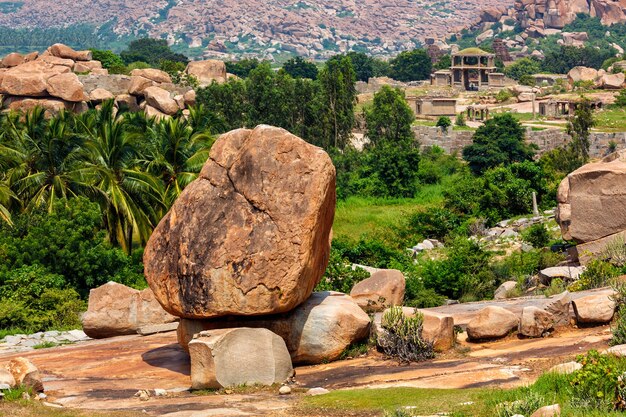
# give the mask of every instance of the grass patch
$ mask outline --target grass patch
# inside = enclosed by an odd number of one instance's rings
[[[145,413],[131,411],[125,412],[83,410],[61,409],[47,407],[35,401],[21,400],[16,401],[6,401],[0,402],[0,416],[7,417],[91,417],[95,416],[120,417],[136,417],[145,416]]]
[[[58,343],[47,341],[45,341],[43,342],[33,346],[33,349],[42,349],[55,347],[59,345]]]
[[[597,130],[605,132],[619,132],[626,131],[626,109],[613,107],[605,109],[596,113],[595,116],[596,125],[594,130]]]
[[[373,234],[396,226],[399,220],[407,214],[415,211],[420,207],[440,205],[443,201],[443,192],[445,187],[441,184],[422,186],[415,198],[407,199],[380,199],[374,198],[352,197],[337,203],[333,228],[334,237],[346,237],[352,240],[357,240],[364,234]]]

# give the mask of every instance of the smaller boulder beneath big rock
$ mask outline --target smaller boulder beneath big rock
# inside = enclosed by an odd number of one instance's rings
[[[404,275],[399,270],[381,270],[374,273],[368,278],[356,284],[351,291],[350,295],[357,303],[362,308],[367,312],[376,311],[382,311],[385,307],[402,305],[404,297],[406,283]]]
[[[495,291],[494,298],[496,300],[500,300],[508,298],[508,294],[516,288],[517,284],[517,282],[513,281],[506,281],[498,287],[499,288]]]
[[[192,389],[216,389],[247,384],[271,385],[284,382],[294,375],[290,356],[284,341],[281,337],[266,329],[235,328],[205,331],[198,334],[189,344],[189,348],[191,359],[191,373]]]
[[[174,99],[172,99],[169,92],[159,87],[155,86],[152,86],[145,89],[143,93],[146,99],[147,104],[155,108],[165,114],[169,115],[173,115],[177,113],[179,109],[178,105]]]
[[[570,320],[570,313],[571,295],[567,290],[562,293],[552,297],[550,302],[545,308],[546,311],[552,314],[555,321],[555,325],[568,325]]]
[[[172,83],[171,77],[166,72],[156,69],[149,68],[145,69],[135,69],[131,71],[131,77],[139,76],[158,83]]]
[[[189,63],[185,71],[188,74],[195,77],[198,81],[200,86],[205,87],[214,82],[223,83],[227,81],[227,74],[224,62],[216,60],[207,60],[205,61],[193,61]]]
[[[501,307],[493,306],[489,306],[482,309],[467,325],[467,333],[470,340],[482,340],[502,338],[518,327],[519,319],[517,315]]]
[[[577,323],[582,324],[601,324],[610,322],[614,315],[616,303],[609,295],[601,294],[596,295],[591,295],[579,298],[573,301],[572,304]]]
[[[551,313],[533,306],[528,306],[523,309],[519,327],[519,333],[524,336],[529,337],[540,337],[554,327],[554,318]]]

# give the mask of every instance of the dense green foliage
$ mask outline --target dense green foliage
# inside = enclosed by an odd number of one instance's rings
[[[227,72],[235,75],[241,78],[246,78],[251,71],[260,65],[261,62],[258,59],[255,58],[251,59],[244,59],[237,61],[225,62]]]
[[[402,307],[392,307],[383,313],[381,320],[381,326],[386,332],[378,336],[378,344],[386,355],[407,363],[423,361],[434,357],[434,354],[432,342],[425,341],[422,337],[423,324],[424,318],[422,313],[416,311],[412,318],[404,315]]]
[[[372,106],[365,110],[365,114],[367,130],[367,135],[372,144],[377,145],[385,142],[398,143],[409,141],[413,141],[414,136],[411,129],[411,125],[415,118],[413,112],[405,101],[404,93],[398,89],[393,89],[388,86],[383,86],[379,92],[375,94]]]
[[[432,61],[424,49],[417,49],[415,50],[402,52],[390,61],[391,70],[390,75],[393,79],[405,82],[429,79],[432,68]]]
[[[125,50],[120,53],[122,60],[127,64],[135,62],[144,62],[153,66],[159,66],[162,61],[168,61],[181,62],[186,64],[189,60],[186,56],[175,52],[171,50],[165,39],[159,39],[143,38],[132,41]]]
[[[577,66],[582,66],[600,69],[605,61],[615,56],[616,50],[611,47],[600,49],[594,47],[588,46],[581,48],[574,46],[560,46],[558,49],[547,52],[541,66],[543,72],[562,74],[567,74],[569,70]]]
[[[507,67],[504,71],[505,75],[516,80],[522,79],[522,77],[531,75],[536,74],[540,72],[540,64],[538,61],[528,58],[523,58],[517,60],[512,64]]]
[[[301,78],[316,79],[318,72],[317,66],[313,63],[305,60],[299,56],[286,61],[282,68],[289,75],[294,78]]]
[[[482,174],[488,169],[496,167],[502,164],[508,164],[532,160],[535,152],[524,141],[524,132],[522,127],[509,113],[502,115],[498,115],[493,118],[486,121],[485,124],[479,127],[473,137],[473,144],[466,147],[463,151],[463,157],[467,161],[472,172],[476,174]]]

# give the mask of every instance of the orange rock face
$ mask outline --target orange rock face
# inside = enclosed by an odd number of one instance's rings
[[[184,318],[209,318],[230,315],[260,315],[287,312],[306,300],[322,276],[328,262],[330,248],[329,241],[335,206],[335,170],[329,157],[325,152],[282,129],[261,125],[253,130],[239,129],[221,136],[212,147],[211,153],[198,178],[188,186],[152,234],[144,253],[145,275],[156,297],[168,312]]]

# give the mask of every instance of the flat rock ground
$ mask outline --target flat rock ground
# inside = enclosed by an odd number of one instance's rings
[[[463,332],[456,348],[434,360],[418,364],[400,365],[372,351],[365,357],[312,366],[296,367],[296,394],[279,396],[276,388],[260,390],[236,390],[231,395],[206,392],[200,395],[181,390],[190,387],[190,366],[188,356],[177,344],[175,332],[144,336],[135,335],[83,342],[78,344],[18,353],[0,351],[0,364],[14,357],[25,356],[32,360],[44,374],[44,384],[50,401],[70,408],[134,411],[146,415],[178,417],[233,416],[255,415],[282,416],[294,415],[290,410],[297,404],[300,392],[313,387],[323,387],[329,389],[407,387],[430,388],[469,388],[495,386],[502,388],[513,387],[532,382],[540,373],[557,364],[571,360],[577,355],[588,350],[606,348],[610,337],[609,325],[577,329],[573,328],[559,329],[549,337],[538,339],[521,339],[515,336],[489,343],[468,343]],[[473,303],[437,308],[455,316],[456,323],[465,324],[473,314],[486,305],[503,305],[515,311],[527,305],[543,306],[546,299],[518,299],[509,301]],[[183,391],[143,401],[133,395],[139,390],[159,389]]]

